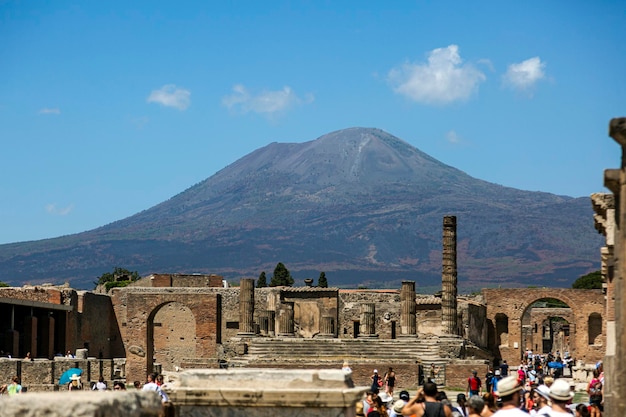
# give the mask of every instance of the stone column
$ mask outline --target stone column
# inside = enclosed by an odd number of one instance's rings
[[[268,336],[272,337],[275,336],[276,319],[275,312],[274,310],[268,310],[266,311],[268,323]]]
[[[401,332],[401,337],[413,337],[417,336],[416,319],[415,283],[414,281],[402,281],[401,294],[401,314],[400,318]]]
[[[40,326],[43,337],[42,344],[41,342],[42,351],[38,353],[40,356],[45,357],[49,359],[53,359],[55,354],[54,349],[55,337],[55,318],[50,315],[47,315],[40,320]]]
[[[38,321],[37,317],[31,315],[26,317],[24,321],[24,346],[25,352],[30,352],[32,358],[37,357],[37,329]]]
[[[361,307],[360,331],[359,338],[377,338],[378,336],[376,333],[375,310],[375,303],[364,303]]]
[[[457,260],[456,248],[457,244],[456,231],[456,216],[444,216],[443,221],[443,238],[442,261],[442,332],[445,334],[458,334],[457,316]]]
[[[269,326],[268,317],[267,313],[265,313],[259,316],[259,324],[260,332],[262,336],[267,336],[268,334],[268,330]]]
[[[279,311],[279,325],[278,336],[285,337],[292,337],[295,335],[294,324],[294,302],[288,302],[284,303]]]
[[[626,118],[611,119],[609,126],[609,134],[621,147],[621,166],[619,170],[605,170],[605,185],[614,193],[616,202],[615,209],[614,274],[613,279],[615,300],[614,304],[615,320],[615,355],[614,366],[606,370],[608,374],[614,374],[607,383],[604,390],[606,415],[613,416],[626,415],[626,398],[623,394],[626,390],[626,285],[624,281],[626,277],[626,229],[625,225],[626,219]]]
[[[323,338],[335,338],[334,321],[334,316],[322,316],[320,324],[320,332],[318,337]]]
[[[254,311],[254,279],[241,279],[240,282],[239,305],[240,310],[239,319],[239,329],[238,336],[255,336]]]

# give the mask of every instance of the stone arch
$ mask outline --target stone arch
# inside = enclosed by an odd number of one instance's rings
[[[567,320],[570,334],[574,331],[581,335],[588,334],[590,314],[595,313],[601,314],[605,309],[605,301],[601,290],[586,290],[555,288],[526,288],[522,289],[483,289],[483,296],[487,309],[487,319],[495,326],[497,322],[496,315],[508,317],[508,344],[497,343],[496,339],[491,347],[495,357],[504,359],[511,363],[516,363],[522,358],[525,349],[523,337],[523,317],[529,307],[537,300],[548,298],[560,300],[571,308],[571,314]],[[568,342],[572,348],[571,354],[576,359],[580,359],[587,362],[594,362],[600,360],[604,354],[601,344],[606,336],[606,325],[602,322],[601,333],[596,332],[595,343],[591,345],[571,337]]]
[[[601,340],[603,323],[601,314],[593,312],[589,315],[588,320],[588,344],[593,345],[602,344]]]
[[[125,308],[121,325],[124,330],[123,336],[126,353],[126,372],[127,380],[144,380],[148,372],[152,372],[153,360],[154,319],[163,306],[172,303],[177,303],[189,309],[194,319],[195,329],[195,357],[189,359],[194,361],[193,367],[207,363],[216,358],[217,343],[221,343],[221,296],[209,289],[201,289],[195,288],[191,291],[183,287],[162,289],[154,288],[130,288],[124,289],[126,299]]]
[[[177,367],[182,367],[183,359],[196,357],[196,320],[190,308],[178,301],[170,301],[160,305],[150,314],[147,325],[148,364],[157,363],[161,365],[163,371],[175,371]]]

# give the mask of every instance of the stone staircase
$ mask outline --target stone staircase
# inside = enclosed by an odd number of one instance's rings
[[[251,364],[256,363],[279,362],[303,362],[312,363],[341,362],[345,360],[353,362],[401,361],[414,362],[418,361],[429,366],[431,362],[443,367],[450,350],[459,351],[462,345],[462,339],[454,337],[420,337],[414,338],[384,339],[369,338],[347,339],[266,338],[262,337],[249,339],[247,355],[241,358]]]

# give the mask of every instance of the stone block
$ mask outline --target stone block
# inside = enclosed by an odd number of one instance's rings
[[[351,376],[340,370],[293,370],[247,368],[224,370],[192,370],[181,373],[178,380],[167,390],[178,416],[294,416],[353,416],[355,403],[361,399],[369,387],[354,387]]]
[[[13,376],[18,375],[18,368],[19,360],[13,359],[4,358],[0,358],[0,375],[5,376],[1,383],[8,383]]]
[[[158,417],[162,410],[162,406],[159,396],[153,392],[132,391],[122,392],[94,392],[90,391],[76,392],[63,391],[52,393],[32,393],[14,396],[10,400],[0,401],[0,416],[58,417],[64,416],[81,417],[116,417],[120,416],[129,417]]]

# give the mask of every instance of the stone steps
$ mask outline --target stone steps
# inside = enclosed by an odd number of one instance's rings
[[[249,340],[248,349],[248,356],[250,360],[263,361],[279,360],[284,361],[309,361],[355,359],[362,360],[418,360],[425,362],[437,361],[440,357],[441,340],[434,338],[396,339],[392,340],[364,339],[314,339],[292,338],[255,338]],[[456,343],[456,339],[452,339],[452,343]]]

